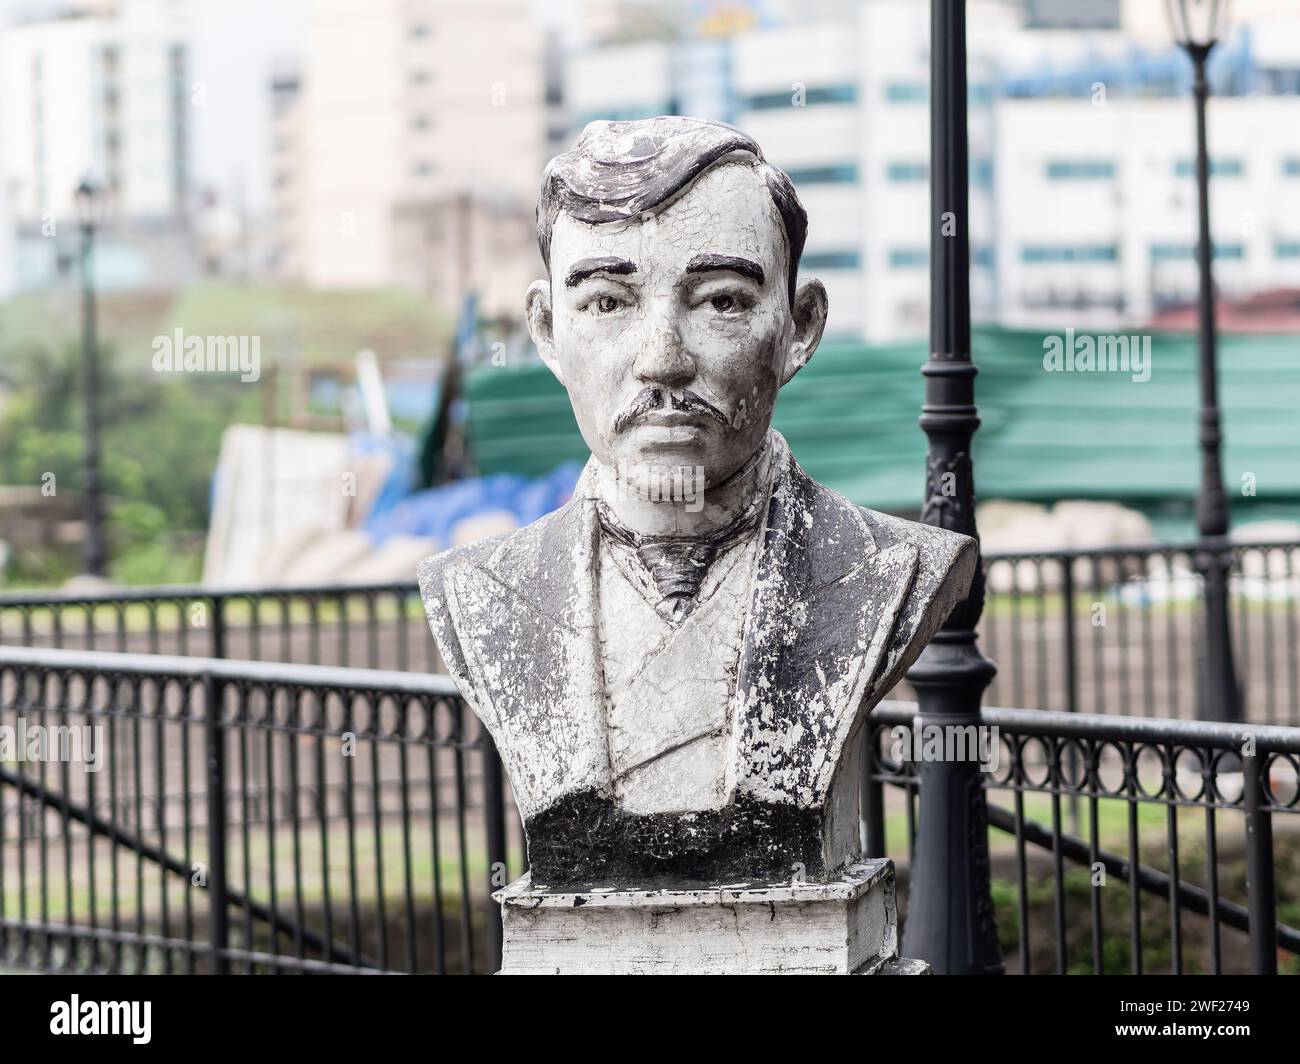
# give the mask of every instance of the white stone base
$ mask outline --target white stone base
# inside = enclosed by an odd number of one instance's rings
[[[871,974],[887,968],[893,974],[920,974],[897,966],[897,919],[892,862],[883,858],[849,866],[839,878],[828,883],[734,884],[713,888],[565,891],[532,886],[528,875],[494,894],[502,908],[504,940],[502,974]]]

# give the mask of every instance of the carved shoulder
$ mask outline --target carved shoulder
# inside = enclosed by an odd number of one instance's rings
[[[463,654],[447,605],[446,592],[446,575],[459,564],[485,564],[506,537],[515,533],[507,533],[450,549],[424,559],[417,567],[417,580],[426,615],[439,652],[448,671],[464,692],[468,683]]]
[[[904,606],[874,688],[881,697],[899,681],[957,604],[963,600],[970,589],[978,557],[977,543],[973,538],[941,528],[888,515],[865,508],[861,511],[880,550],[899,542],[908,542],[917,548],[918,562],[912,588]]]

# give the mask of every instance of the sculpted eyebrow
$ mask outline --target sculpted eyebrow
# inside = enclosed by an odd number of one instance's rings
[[[566,287],[574,287],[594,274],[601,273],[623,275],[635,273],[637,268],[634,262],[612,256],[581,259],[573,265],[566,276],[565,283]]]
[[[708,254],[696,256],[687,264],[686,273],[703,273],[719,271],[733,272],[749,278],[760,284],[764,282],[764,272],[759,264],[747,259],[733,256]]]

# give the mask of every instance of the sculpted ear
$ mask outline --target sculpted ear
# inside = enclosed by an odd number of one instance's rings
[[[542,360],[560,382],[564,383],[554,346],[552,307],[549,282],[537,279],[527,290],[526,297],[525,314],[528,330]]]
[[[828,311],[828,298],[823,284],[819,280],[813,279],[800,284],[796,291],[792,312],[794,331],[783,370],[781,384],[785,385],[810,360],[820,341],[825,327]]]

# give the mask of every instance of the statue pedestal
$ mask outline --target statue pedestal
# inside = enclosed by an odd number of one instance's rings
[[[929,966],[897,959],[897,919],[892,861],[883,858],[851,865],[837,879],[823,883],[741,884],[644,890],[593,889],[582,891],[533,888],[528,874],[493,895],[501,905],[504,934],[502,974],[925,974]]]

